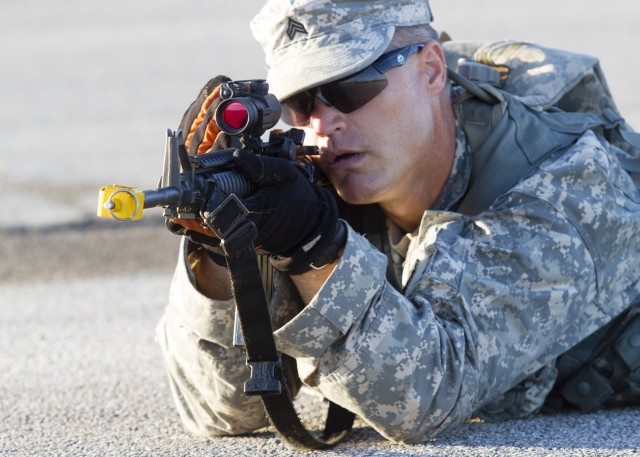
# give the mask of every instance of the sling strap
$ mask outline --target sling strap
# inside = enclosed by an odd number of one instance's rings
[[[316,437],[304,427],[295,410],[284,372],[282,355],[276,349],[262,276],[253,242],[257,234],[257,230],[254,224],[246,218],[248,211],[236,196],[231,194],[205,221],[221,240],[221,246],[225,253],[230,275],[232,289],[247,357],[247,364],[251,370],[251,375],[244,385],[244,390],[247,395],[259,395],[272,424],[288,443],[294,447],[305,449],[326,449],[334,446],[344,439],[352,428],[355,417],[353,413],[330,401],[325,427],[321,435]]]

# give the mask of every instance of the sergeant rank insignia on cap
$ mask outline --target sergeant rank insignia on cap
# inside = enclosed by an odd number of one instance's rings
[[[293,40],[297,33],[301,33],[307,35],[308,33],[303,24],[299,22],[298,22],[291,18],[288,19],[287,34],[291,41],[292,40]]]

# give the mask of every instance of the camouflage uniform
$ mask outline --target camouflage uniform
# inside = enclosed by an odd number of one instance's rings
[[[622,169],[616,156],[618,151],[589,131],[559,157],[545,161],[535,173],[523,180],[478,216],[471,217],[448,211],[465,192],[471,160],[464,134],[458,128],[455,164],[442,197],[435,208],[425,212],[418,230],[403,237],[386,256],[352,229],[339,265],[312,301],[304,308],[288,276],[276,275],[276,293],[271,303],[278,349],[296,358],[302,380],[331,400],[355,412],[387,439],[418,443],[485,410],[493,418],[522,417],[540,408],[556,377],[554,360],[631,305],[640,293],[637,273],[640,269],[640,198],[630,175]],[[242,351],[231,346],[233,303],[206,299],[195,288],[182,252],[172,285],[169,305],[157,331],[181,416],[188,429],[197,434],[214,435],[248,432],[268,424],[258,398],[245,397],[241,385],[249,376]],[[396,290],[385,278],[387,261],[393,262],[402,290]]]
[[[556,380],[555,359],[633,304],[640,293],[640,199],[636,186],[617,158],[623,154],[590,131],[497,199],[488,209],[473,217],[452,211],[468,189],[472,159],[463,130],[458,126],[454,166],[439,202],[424,214],[418,230],[407,235],[388,225],[394,246],[382,252],[350,227],[344,252],[334,272],[305,308],[289,276],[275,273],[275,293],[270,304],[278,349],[296,359],[302,382],[355,413],[390,440],[421,442],[478,414],[494,418],[522,417],[540,408]],[[386,50],[398,25],[428,24],[432,16],[426,0],[341,1],[337,0],[270,0],[251,25],[267,56],[271,89],[280,99],[364,68]],[[171,289],[169,304],[157,331],[180,416],[189,430],[202,436],[247,433],[268,424],[259,398],[244,396],[242,385],[249,375],[242,350],[232,347],[233,302],[206,299],[195,288],[183,245]],[[386,277],[388,261],[396,277],[397,288]]]

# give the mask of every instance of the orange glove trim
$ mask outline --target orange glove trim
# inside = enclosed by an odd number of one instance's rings
[[[202,105],[197,117],[194,120],[185,141],[185,144],[188,150],[191,139],[196,130],[202,123],[208,109],[211,105],[219,96],[221,86],[217,86],[214,90],[205,100]],[[198,147],[197,153],[199,154],[204,153],[211,148],[220,130],[214,118],[213,117],[206,127],[204,134],[202,143]]]

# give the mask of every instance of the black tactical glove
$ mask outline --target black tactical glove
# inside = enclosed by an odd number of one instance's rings
[[[294,274],[302,273],[312,268],[320,268],[336,260],[340,251],[346,242],[346,229],[342,222],[338,220],[338,213],[334,197],[328,189],[317,186],[311,182],[306,172],[298,163],[284,159],[255,155],[245,150],[238,150],[234,153],[237,170],[250,182],[256,185],[257,191],[242,201],[250,213],[247,217],[256,225],[258,233],[254,243],[258,251],[270,255],[271,261],[276,269]]]

